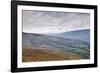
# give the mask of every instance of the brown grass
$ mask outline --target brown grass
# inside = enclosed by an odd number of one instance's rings
[[[22,51],[22,62],[30,62],[43,61],[52,61],[65,60],[75,60],[80,59],[80,57],[76,55],[69,54],[65,54],[61,52],[50,50],[36,49],[28,49],[30,48],[26,49],[28,48],[23,48]]]

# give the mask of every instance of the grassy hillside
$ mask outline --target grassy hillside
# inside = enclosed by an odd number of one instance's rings
[[[36,56],[36,58],[37,58],[36,54],[37,55],[40,57],[46,58],[44,57],[48,55],[46,54],[49,54],[50,59],[40,59],[41,61],[44,60],[58,60],[65,59],[65,57],[63,57],[63,55],[70,56],[71,60],[73,57],[76,59],[76,55],[81,57],[79,58],[82,59],[89,59],[90,57],[90,46],[88,42],[86,42],[78,40],[64,38],[60,38],[52,36],[45,35],[39,34],[27,33],[23,33],[22,40],[22,48],[24,48],[23,52],[25,52],[24,55],[24,59],[27,59],[30,54],[31,58]],[[60,54],[62,56],[57,56]],[[52,56],[51,58],[51,54],[53,54]],[[28,51],[25,50],[27,49]],[[31,53],[30,50],[32,51]],[[69,59],[68,56],[67,58]],[[30,49],[34,49],[32,50]],[[26,55],[27,54],[29,55]]]
[[[62,52],[59,51],[49,50],[50,49],[46,50],[48,49],[44,50],[46,49],[36,48],[37,49],[33,48],[35,49],[29,48],[23,48],[22,51],[22,61],[25,62],[31,62],[44,61],[54,61],[58,60],[56,61],[61,60],[77,60],[81,58],[79,57],[81,56],[72,54],[66,53],[66,54]]]

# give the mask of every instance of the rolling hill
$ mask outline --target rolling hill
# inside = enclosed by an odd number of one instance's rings
[[[71,60],[78,59],[89,59],[90,57],[90,46],[88,42],[78,40],[66,38],[58,37],[50,35],[46,35],[31,33],[24,33],[23,31],[22,36],[22,40],[23,56],[24,61],[23,59],[24,62],[26,58],[25,57],[29,56],[30,53],[30,56],[36,57],[37,54],[37,57],[41,55],[43,55],[42,57],[44,58],[46,54],[47,55],[49,52],[49,60],[48,58],[43,59],[44,62],[45,59],[45,61],[50,60],[62,60],[66,59],[67,61],[67,59]],[[71,57],[73,58],[68,58],[68,55]],[[54,55],[55,57],[52,59],[52,58]],[[40,61],[42,60],[42,59],[37,60]],[[33,59],[32,59],[33,62],[35,60]],[[28,51],[25,50],[28,49]],[[35,51],[38,50],[37,52]],[[27,60],[30,61],[31,61],[31,60]],[[56,56],[55,54],[56,52]]]
[[[54,34],[47,34],[50,35],[63,38],[75,39],[84,41],[89,42],[90,42],[90,30],[88,29],[84,29],[86,30],[79,30],[66,32],[62,33]]]

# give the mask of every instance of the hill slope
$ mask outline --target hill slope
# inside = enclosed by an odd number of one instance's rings
[[[55,52],[59,53],[63,53],[65,55],[71,54],[69,55],[74,57],[75,55],[75,58],[72,59],[76,59],[76,57],[76,56],[81,59],[89,59],[90,57],[90,53],[89,55],[90,52],[89,47],[90,47],[88,42],[87,42],[76,40],[64,38],[60,38],[52,36],[43,35],[39,34],[25,33],[23,33],[22,40],[22,48],[25,49],[35,49],[44,51],[46,53],[50,52],[49,53],[56,51]],[[25,57],[25,53],[23,53],[24,55]],[[37,56],[39,53],[38,51],[38,53]],[[27,52],[29,52],[28,50]],[[56,58],[55,59],[56,61]]]
[[[84,41],[89,42],[90,42],[90,30],[88,29],[84,29],[86,30],[79,30],[67,32],[56,34],[47,34],[50,35],[63,38],[75,39]]]

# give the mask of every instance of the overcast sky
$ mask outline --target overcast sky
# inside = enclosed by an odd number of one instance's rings
[[[90,28],[90,14],[88,13],[78,13],[72,12],[74,13],[68,12],[56,12],[52,11],[54,12],[48,11],[35,11],[31,10],[31,11],[24,10],[22,11],[23,21],[22,19],[23,23],[23,32],[32,33],[42,33],[40,34],[49,33],[59,33],[64,32],[77,30],[88,29]]]

